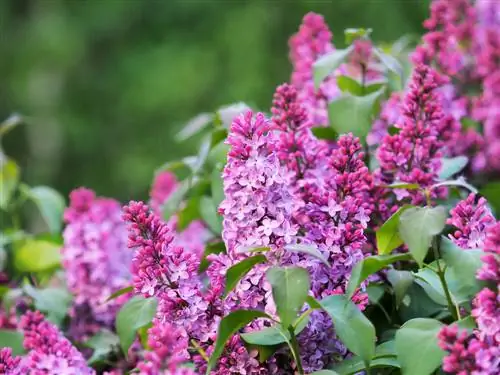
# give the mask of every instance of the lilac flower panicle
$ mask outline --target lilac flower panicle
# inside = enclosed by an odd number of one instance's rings
[[[270,132],[270,124],[265,118],[263,114],[259,113],[254,117],[251,111],[233,120],[227,141],[231,148],[228,154],[228,160],[223,172],[223,177],[225,198],[218,209],[223,217],[223,229],[222,236],[226,244],[229,253],[234,254],[243,248],[249,247],[270,246],[276,248],[290,242],[292,237],[296,234],[296,228],[292,225],[291,218],[294,203],[293,196],[289,183],[289,176],[281,166],[277,155],[271,152],[272,148],[273,136]]]
[[[9,347],[5,347],[0,349],[0,374],[13,375],[21,375],[26,374],[27,370],[21,362],[22,357],[16,356],[18,357],[12,355],[12,349]]]
[[[191,252],[201,258],[205,248],[205,243],[212,236],[201,220],[194,220],[185,228],[180,232],[177,225],[178,219],[174,214],[169,220],[167,224],[174,234],[174,245],[182,247],[187,251]],[[158,217],[162,218],[162,207],[174,191],[178,188],[179,184],[175,175],[168,171],[163,171],[155,176],[150,193],[150,206],[152,210]]]
[[[85,359],[81,353],[71,344],[53,324],[45,320],[44,316],[38,311],[33,312],[29,311],[21,318],[19,326],[22,330],[24,334],[24,348],[29,352],[21,362],[29,370],[29,374],[38,375],[44,375],[48,373],[83,375],[88,374],[95,374],[95,371],[87,366]]]
[[[154,319],[153,325],[148,331],[148,346],[152,349],[144,354],[144,361],[139,363],[137,367],[142,375],[159,375],[167,373],[168,374],[178,374],[181,369],[180,366],[190,358],[187,350],[188,346],[188,339],[184,330],[180,327],[176,327],[169,323],[161,323],[158,319]]]
[[[132,262],[132,273],[135,292],[148,297],[158,295],[161,291],[176,289],[181,282],[190,280],[197,277],[197,272],[200,260],[193,254],[187,252],[182,248],[173,245],[173,237],[167,224],[162,221],[142,202],[131,201],[128,205],[123,208],[123,220],[128,223],[129,233],[128,247],[136,249]]]
[[[293,71],[291,79],[291,83],[298,91],[299,98],[305,107],[310,121],[315,125],[327,126],[328,121],[327,102],[340,93],[334,77],[329,77],[321,84],[319,89],[315,90],[313,78],[313,65],[316,60],[335,49],[331,43],[332,35],[322,16],[318,14],[310,12],[304,16],[303,21],[297,33],[291,37],[289,42],[290,50],[290,60],[292,61]]]
[[[130,275],[129,270],[133,254],[127,249],[126,243],[127,235],[126,228],[121,219],[121,210],[118,202],[111,199],[97,198],[91,190],[80,188],[70,193],[70,205],[64,215],[67,225],[63,233],[64,243],[62,250],[62,261],[69,289],[75,296],[70,313],[72,317],[72,325],[70,329],[74,337],[82,339],[96,332],[102,327],[111,328],[114,322],[116,312],[128,297],[125,295],[106,303],[103,302],[114,292],[130,284]]]
[[[487,206],[487,202],[483,197],[477,198],[475,194],[471,193],[466,199],[461,201],[450,211],[451,217],[447,220],[447,224],[454,226],[456,229],[449,237],[460,247],[464,249],[482,248],[486,235],[486,229],[495,223],[495,219]]]

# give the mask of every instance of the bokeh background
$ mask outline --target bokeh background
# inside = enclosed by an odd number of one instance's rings
[[[304,14],[312,10],[324,15],[334,34],[334,43],[341,48],[344,44],[343,29],[350,27],[371,27],[374,31],[371,37],[378,42],[391,42],[405,34],[419,35],[423,32],[421,24],[428,14],[428,0],[335,0],[325,1],[285,0],[238,1],[220,0],[96,0],[92,1],[20,0],[2,0],[0,6],[0,118],[4,119],[15,111],[26,117],[26,124],[9,134],[4,141],[4,151],[21,164],[24,180],[33,185],[51,185],[66,195],[74,187],[85,186],[95,189],[99,195],[112,196],[122,200],[145,198],[155,169],[166,161],[190,154],[197,147],[195,143],[177,144],[172,137],[190,118],[200,112],[211,111],[222,105],[242,101],[268,111],[275,86],[289,79],[291,68],[288,59],[288,39],[297,29]]]

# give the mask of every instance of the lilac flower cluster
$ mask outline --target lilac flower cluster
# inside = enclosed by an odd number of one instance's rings
[[[151,331],[152,336],[150,346],[154,349],[152,353],[146,355],[145,360],[140,366],[149,374],[156,374],[160,367],[170,366],[172,374],[182,374],[188,370],[177,367],[179,363],[186,359],[187,342],[193,342],[206,353],[212,352],[217,333],[218,322],[236,306],[222,299],[223,283],[221,279],[221,272],[211,269],[214,281],[209,290],[205,291],[197,273],[200,260],[193,254],[173,244],[173,239],[168,225],[162,221],[141,202],[130,202],[124,209],[123,219],[129,223],[129,246],[136,248],[132,268],[135,291],[148,297],[157,296],[159,303],[155,323]],[[239,349],[222,357],[217,368],[225,374],[254,373],[254,367],[263,367],[256,361],[249,361],[250,355],[239,338],[235,335],[235,344]],[[206,367],[206,362],[203,356],[190,353],[190,359],[197,365],[197,369],[203,372]],[[167,335],[171,328],[169,324],[175,322],[178,329]],[[240,360],[236,363],[231,359],[237,352]]]
[[[452,78],[453,82],[458,89],[455,96],[466,103],[467,116],[483,123],[483,138],[473,129],[464,130],[460,138],[461,148],[475,156],[472,166],[477,170],[499,171],[499,165],[498,161],[500,154],[500,123],[497,116],[498,100],[498,74],[500,67],[500,20],[498,14],[499,5],[497,1],[481,0],[474,2],[470,0],[435,0],[431,6],[431,16],[423,25],[430,31],[423,37],[423,43],[417,47],[413,56],[413,62],[431,64],[441,73]],[[471,94],[466,91],[468,87],[481,87],[480,95]]]
[[[374,174],[378,185],[388,185],[398,182],[418,184],[421,188],[427,188],[436,182],[441,164],[440,159],[443,155],[444,140],[452,138],[454,132],[443,119],[444,115],[439,100],[439,96],[436,90],[443,81],[432,69],[424,65],[416,67],[409,85],[409,89],[404,98],[400,109],[401,113],[395,127],[400,131],[393,135],[387,134],[382,140],[376,154],[380,167]],[[424,195],[420,190],[393,189],[397,199],[402,200],[407,197],[412,204],[420,204],[426,201]],[[391,201],[380,199],[378,210],[384,220],[393,212],[396,207],[391,205]],[[446,191],[442,189],[432,189],[433,197],[442,197]]]
[[[456,229],[449,237],[460,247],[464,249],[473,249],[482,247],[486,236],[486,229],[495,223],[495,219],[488,208],[486,199],[482,197],[478,199],[475,194],[470,194],[466,199],[461,201],[450,211],[451,217],[447,220],[447,224],[454,226]]]
[[[210,238],[210,234],[201,220],[193,220],[186,228],[181,231],[177,231],[177,217],[173,215],[168,222],[170,229],[175,232],[174,241],[175,245],[180,246],[198,256],[202,255],[204,250],[206,241]],[[158,217],[162,217],[162,208],[170,196],[179,186],[176,176],[172,173],[168,171],[164,171],[157,174],[153,182],[150,194],[150,205],[153,211]]]
[[[452,215],[448,222],[459,229],[451,237],[457,245],[465,249],[473,247],[483,247],[485,254],[482,258],[483,266],[478,270],[477,278],[493,282],[494,289],[484,288],[474,297],[472,315],[477,323],[478,327],[471,335],[466,331],[460,331],[456,325],[444,327],[439,334],[440,346],[449,353],[443,360],[443,369],[447,372],[454,374],[497,374],[500,370],[500,250],[500,222],[496,222],[486,207],[486,201],[482,197],[474,205],[475,195],[471,194],[467,199],[462,201],[451,211]]]
[[[188,339],[185,335],[185,333],[181,328],[177,328],[168,322],[162,323],[157,319],[155,319],[152,326],[148,331],[148,346],[152,349],[144,355],[144,361],[140,362],[137,366],[141,374],[148,375],[159,375],[167,373],[173,375],[189,375],[195,373],[188,369],[182,369],[181,366],[190,358],[187,350],[188,346]]]
[[[70,314],[72,318],[71,335],[76,338],[83,339],[103,327],[112,328],[116,313],[120,307],[127,299],[127,295],[122,296],[107,303],[103,303],[112,293],[127,286],[130,282],[130,267],[132,255],[126,244],[127,234],[125,225],[121,219],[121,208],[118,202],[111,199],[97,198],[91,190],[80,188],[70,193],[70,206],[65,212],[64,217],[67,224],[63,234],[64,240],[64,246],[62,250],[62,261],[66,274],[66,278],[69,289],[75,296]]]
[[[38,311],[29,311],[21,318],[19,326],[22,330],[24,335],[24,348],[29,352],[20,359],[11,357],[11,353],[2,348],[1,357],[9,371],[5,372],[10,375],[27,373],[35,375],[54,374],[79,374],[83,375],[87,374],[91,375],[96,374],[94,370],[87,366],[85,359],[82,355],[62,334],[53,324],[45,320],[44,316]]]
[[[300,100],[305,107],[311,122],[315,125],[321,125],[326,126],[328,122],[327,103],[339,93],[335,78],[331,77],[325,80],[316,92],[313,79],[313,63],[322,56],[335,49],[331,42],[332,35],[322,16],[311,12],[305,15],[302,23],[298,32],[290,38],[289,44],[290,48],[290,57],[293,67],[293,71],[291,79],[291,84],[298,89]]]
[[[260,112],[255,117],[251,111],[233,120],[227,141],[231,147],[223,174],[225,199],[219,207],[219,212],[224,216],[222,237],[226,243],[228,252],[235,255],[246,248],[268,246],[275,248],[290,242],[292,237],[297,233],[297,228],[291,223],[291,215],[295,204],[290,186],[290,176],[280,165],[280,161],[276,153],[271,152],[273,135],[270,131],[270,123]]]

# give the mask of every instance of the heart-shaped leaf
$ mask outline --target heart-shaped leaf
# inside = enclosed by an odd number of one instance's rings
[[[401,370],[404,375],[427,375],[432,373],[440,366],[445,353],[438,345],[437,334],[444,325],[435,319],[417,318],[406,322],[396,333],[395,341],[398,360],[401,365]]]
[[[124,354],[127,355],[129,349],[134,340],[139,329],[151,323],[156,312],[157,304],[156,298],[146,298],[139,296],[134,296],[122,306],[117,315],[115,323],[116,327],[116,331],[120,340],[120,345]]]

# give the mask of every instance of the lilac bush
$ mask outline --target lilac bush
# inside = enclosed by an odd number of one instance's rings
[[[347,29],[345,49],[336,48],[323,16],[309,12],[290,41],[291,79],[277,87],[269,107],[259,110],[240,103],[219,108],[197,129],[202,141],[197,155],[164,164],[155,174],[147,202],[133,200],[123,205],[111,198],[98,197],[91,189],[79,188],[70,193],[69,204],[53,189],[19,183],[17,163],[0,153],[3,198],[0,207],[12,221],[0,236],[1,263],[0,374],[141,374],[154,375],[383,374],[424,375],[438,373],[487,375],[500,374],[500,173],[500,137],[498,89],[500,65],[500,6],[493,1],[437,0],[432,2],[422,41],[396,56],[370,39],[371,29]],[[29,234],[16,220],[20,205],[27,199],[35,202],[47,224],[47,234]],[[1,135],[14,128],[10,122],[1,128]],[[194,134],[191,128],[179,138],[188,139]],[[409,74],[402,65],[412,65]]]

